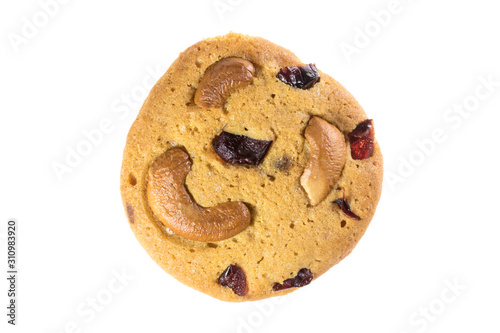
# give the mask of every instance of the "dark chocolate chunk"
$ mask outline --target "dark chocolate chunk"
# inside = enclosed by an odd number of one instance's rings
[[[216,139],[213,144],[213,147],[218,156],[219,156],[226,162],[234,164],[247,164],[256,166],[262,162],[273,141],[259,140],[251,138],[246,136],[233,134],[223,131]]]

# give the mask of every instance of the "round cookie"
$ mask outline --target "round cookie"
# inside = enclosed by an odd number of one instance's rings
[[[348,255],[363,235],[373,216],[381,194],[383,167],[381,151],[373,136],[373,128],[362,108],[344,87],[319,70],[320,80],[302,88],[290,86],[280,74],[296,73],[303,64],[292,52],[261,38],[231,33],[225,36],[202,40],[184,51],[152,89],[128,135],[121,170],[121,194],[131,229],[148,254],[167,272],[184,284],[224,301],[248,301],[286,294],[317,278]],[[222,141],[221,132],[254,140],[271,141],[261,160],[251,164],[238,164],[222,157],[217,144]],[[219,85],[202,82],[239,73],[248,76]],[[210,89],[218,90],[204,102],[196,93],[210,95]],[[221,59],[239,59],[224,67]],[[218,63],[214,78],[207,76]],[[219,234],[210,232],[213,223]],[[234,71],[221,76],[219,71]]]

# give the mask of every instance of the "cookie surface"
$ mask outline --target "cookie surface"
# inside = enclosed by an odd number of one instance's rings
[[[348,135],[368,117],[361,107],[345,88],[329,76],[319,71],[321,80],[308,89],[300,89],[286,84],[276,77],[281,68],[303,64],[293,53],[264,39],[232,33],[224,36],[203,40],[185,50],[152,89],[128,135],[121,169],[121,193],[130,226],[138,240],[152,258],[167,272],[186,285],[224,301],[247,301],[282,295],[298,289],[292,288],[274,291],[273,286],[295,276],[306,269],[312,273],[313,281],[349,254],[365,232],[373,216],[381,194],[383,166],[382,156],[376,140],[372,156],[361,160],[352,159]],[[183,184],[192,201],[201,207],[210,207],[229,202],[242,202],[249,209],[250,223],[244,230],[226,239],[217,241],[199,241],[180,236],[165,226],[160,216],[155,215],[148,199],[148,184],[151,167],[160,156],[179,147],[189,156],[190,168]],[[346,150],[345,163],[338,179],[324,199],[314,206],[300,181],[311,155],[311,143],[303,136],[312,117],[317,117],[336,127],[345,139]],[[254,72],[251,82],[230,94],[221,106],[202,108],[195,103],[195,94],[208,68],[222,59],[230,57],[245,59],[254,65]],[[273,141],[259,165],[231,164],[221,159],[214,150],[213,142],[223,131],[260,140]],[[247,291],[243,296],[217,282],[229,265],[237,265],[245,274]],[[350,208],[360,219],[356,220],[346,216],[334,201],[344,197]]]

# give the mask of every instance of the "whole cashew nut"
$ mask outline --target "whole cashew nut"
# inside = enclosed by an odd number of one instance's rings
[[[216,107],[222,106],[227,98],[234,92],[249,85],[252,81],[255,70],[254,66],[250,61],[240,58],[230,57],[222,59],[208,67],[199,85],[195,94],[194,100],[197,105],[203,108]]]
[[[191,197],[184,185],[185,179],[191,167],[191,162],[187,153],[177,147],[167,151],[158,157],[149,169],[149,179],[147,185],[147,198],[152,211],[163,224],[177,234],[188,239],[199,241],[218,241],[234,236],[249,227],[251,216],[250,211],[243,202],[225,202],[209,208],[200,207]]]
[[[305,169],[300,179],[301,184],[307,193],[311,203],[314,207],[321,202],[329,193],[340,177],[341,173],[346,161],[346,145],[344,137],[340,131],[334,126],[321,118],[315,116],[310,120],[305,132],[305,137],[309,143],[311,152]]]

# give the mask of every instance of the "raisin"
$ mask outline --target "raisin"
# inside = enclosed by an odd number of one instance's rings
[[[259,140],[251,138],[246,136],[233,134],[223,131],[216,139],[213,144],[213,147],[218,156],[219,156],[226,162],[234,164],[247,164],[256,166],[261,163],[268,151],[273,141]]]
[[[351,155],[354,160],[360,160],[368,158],[373,155],[374,147],[374,133],[373,122],[370,118],[358,124],[357,127],[348,135],[351,149]]]
[[[312,281],[313,277],[312,273],[309,269],[305,268],[301,268],[295,277],[287,279],[283,282],[283,284],[278,283],[274,283],[272,289],[273,287],[273,291],[278,291],[287,289],[295,287],[301,287],[307,285]]]
[[[313,87],[316,83],[320,81],[320,75],[315,65],[313,63],[308,65],[287,67],[281,68],[276,77],[283,82],[293,87],[304,89],[308,89]]]
[[[345,189],[343,192],[343,197],[342,199],[338,199],[332,202],[335,203],[336,203],[342,211],[345,216],[352,219],[357,220],[361,220],[361,218],[352,212],[350,206],[345,199]]]
[[[230,264],[226,269],[220,276],[218,279],[218,284],[224,287],[228,287],[232,289],[237,296],[245,296],[248,292],[246,280],[246,276],[243,270],[239,266],[235,264]]]

